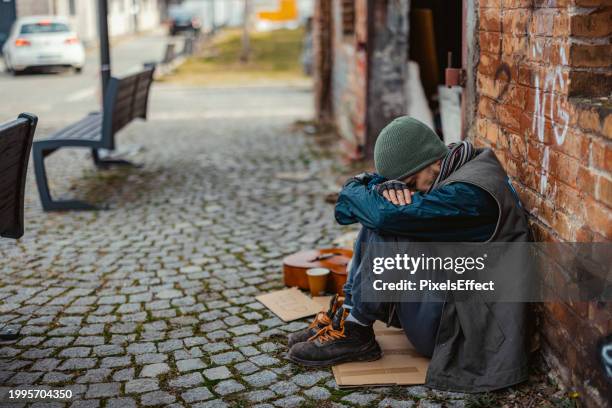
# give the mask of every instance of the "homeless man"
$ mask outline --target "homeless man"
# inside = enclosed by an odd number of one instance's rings
[[[321,312],[307,329],[291,335],[289,339],[289,359],[305,366],[326,366],[342,362],[375,360],[381,357],[381,349],[376,341],[372,326],[375,321],[392,322],[401,327],[418,352],[431,358],[426,384],[434,388],[468,392],[489,391],[521,382],[527,378],[527,355],[525,345],[524,305],[517,303],[454,301],[452,292],[447,292],[444,301],[393,303],[362,302],[360,286],[361,275],[371,273],[371,267],[361,260],[370,243],[383,242],[399,237],[418,242],[510,242],[528,241],[529,231],[525,214],[505,172],[491,149],[474,149],[470,143],[464,142],[447,147],[430,128],[413,118],[401,117],[394,120],[382,130],[375,144],[374,157],[377,174],[363,174],[349,180],[342,189],[335,208],[335,217],[340,224],[362,223],[362,227],[355,245],[355,251],[344,290],[346,296],[343,305],[334,300],[327,312]]]

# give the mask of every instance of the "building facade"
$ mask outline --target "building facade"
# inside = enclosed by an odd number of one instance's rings
[[[38,15],[60,15],[68,17],[78,35],[85,44],[93,44],[97,39],[97,0],[16,0],[17,16]],[[162,3],[158,0],[108,0],[108,9],[109,35],[114,36],[127,35],[156,28],[161,23]]]
[[[459,135],[479,145],[491,147],[508,173],[530,216],[530,223],[537,241],[564,242],[610,242],[612,237],[612,3],[608,0],[401,0],[317,0],[314,20],[315,80],[315,102],[318,120],[335,125],[342,139],[346,156],[369,158],[379,130],[395,116],[412,113],[418,106],[429,110],[434,128],[446,139],[453,128],[460,129]],[[612,306],[605,302],[558,302],[539,304],[533,314],[537,321],[536,345],[552,372],[568,390],[576,390],[586,406],[595,407],[607,406],[612,390],[610,356],[612,325]],[[445,83],[447,79],[462,98],[454,103]],[[416,80],[410,67],[414,62],[419,68],[417,91],[409,84]],[[571,277],[557,276],[559,285],[570,285]]]

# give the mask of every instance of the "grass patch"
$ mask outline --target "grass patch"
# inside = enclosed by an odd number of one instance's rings
[[[191,57],[172,74],[163,79],[162,81],[179,82],[194,84],[215,84],[224,83],[241,84],[263,82],[273,80],[303,80],[307,78],[302,72],[301,61],[302,43],[304,32],[302,28],[297,29],[284,29],[266,32],[252,32],[251,37],[251,55],[248,62],[242,62],[240,58],[242,46],[241,41],[241,31],[237,29],[228,29],[223,31],[206,46],[199,55]]]

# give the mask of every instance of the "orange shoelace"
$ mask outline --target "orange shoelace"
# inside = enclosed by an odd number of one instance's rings
[[[348,311],[344,309],[343,315],[340,321],[340,329],[335,329],[331,323],[324,327],[320,330],[313,336],[308,339],[308,341],[315,341],[317,338],[322,343],[334,340],[337,340],[346,337],[345,332],[345,328],[344,324],[346,316],[348,316]]]
[[[326,312],[322,311],[321,310],[316,316],[309,326],[309,328],[314,328],[320,325],[326,326],[330,324],[331,324],[331,320],[328,316]]]

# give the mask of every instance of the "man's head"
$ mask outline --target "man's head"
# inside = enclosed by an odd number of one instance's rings
[[[394,120],[383,129],[379,135],[375,145],[374,152],[375,165],[377,173],[388,179],[404,181],[412,189],[426,192],[433,183],[440,171],[440,161],[448,153],[448,149],[433,130],[421,122],[411,117],[403,116]]]

